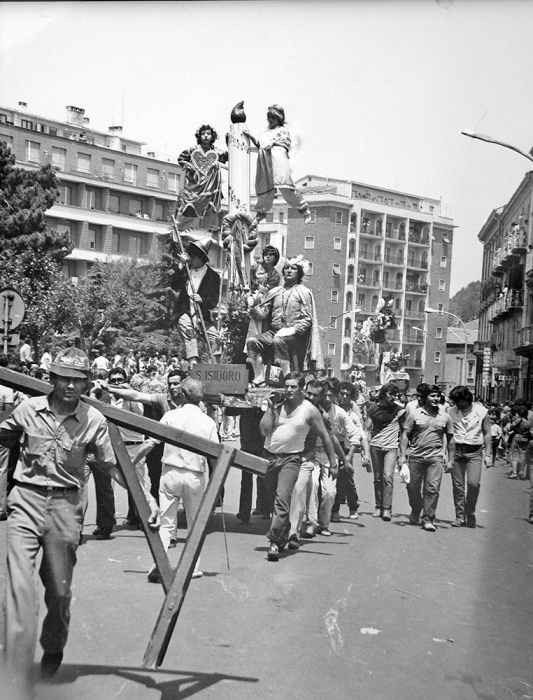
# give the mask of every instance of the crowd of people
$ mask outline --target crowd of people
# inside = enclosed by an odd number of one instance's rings
[[[70,590],[76,549],[83,542],[82,531],[88,500],[88,479],[93,475],[96,500],[95,539],[111,539],[116,520],[113,480],[126,486],[116,464],[103,416],[79,400],[83,394],[127,411],[214,441],[240,438],[240,449],[269,460],[264,478],[243,472],[237,519],[246,525],[254,515],[268,521],[268,561],[278,561],[284,549],[298,550],[302,539],[331,536],[330,524],[360,517],[356,472],[360,465],[373,475],[375,506],[372,516],[391,522],[396,472],[405,485],[411,509],[409,523],[433,533],[443,474],[450,471],[455,512],[452,527],[476,528],[476,507],[483,469],[493,467],[498,457],[509,464],[509,479],[530,479],[533,454],[533,408],[525,401],[502,405],[475,400],[467,386],[456,386],[446,397],[437,385],[420,384],[409,396],[390,383],[364,394],[356,383],[290,370],[262,406],[235,409],[226,417],[222,409],[204,403],[204,386],[190,376],[186,360],[123,351],[109,356],[101,349],[90,358],[71,341],[60,349],[46,346],[37,364],[22,342],[18,358],[2,358],[2,365],[51,382],[51,394],[33,399],[2,386],[0,409],[16,409],[0,425],[0,517],[8,519],[7,634],[13,633],[5,652],[13,665],[28,664],[33,653],[36,620],[33,572],[39,547],[43,550],[42,580],[45,586],[47,611],[41,637],[43,675],[53,675],[60,666],[68,633]],[[177,544],[178,505],[182,502],[188,523],[193,521],[209,478],[210,466],[204,457],[146,436],[131,427],[119,429],[150,508],[149,526],[160,531],[165,550]],[[128,513],[122,525],[135,528],[142,527],[135,503],[128,494]],[[149,582],[161,581],[156,565],[147,573]],[[203,576],[198,561],[192,578]],[[253,389],[254,369],[249,366],[250,385]],[[533,524],[533,495],[529,520]],[[232,430],[223,434],[229,420]]]

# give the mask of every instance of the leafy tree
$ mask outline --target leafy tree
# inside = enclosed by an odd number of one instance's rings
[[[479,318],[479,312],[481,288],[481,281],[475,281],[458,291],[450,300],[450,312],[458,316],[464,323]]]
[[[43,335],[62,328],[66,319],[62,299],[68,291],[68,284],[61,275],[61,260],[73,250],[69,234],[57,232],[48,228],[45,213],[52,207],[58,196],[58,180],[51,166],[47,165],[35,170],[26,170],[15,165],[15,158],[6,142],[0,142],[0,287],[14,287],[21,294],[26,306],[26,314],[22,329],[30,338],[36,350]]]

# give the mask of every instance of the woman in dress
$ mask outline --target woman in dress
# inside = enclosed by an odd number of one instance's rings
[[[295,186],[292,176],[289,157],[291,146],[291,135],[285,124],[285,111],[280,105],[270,105],[267,112],[268,129],[260,135],[258,140],[246,130],[242,131],[258,149],[258,153],[256,177],[256,193],[257,197],[256,212],[258,221],[264,219],[272,207],[277,187],[290,206],[296,208],[304,217],[305,223],[309,223],[311,219],[311,213],[301,193]]]

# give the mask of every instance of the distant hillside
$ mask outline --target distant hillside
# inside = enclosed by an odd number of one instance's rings
[[[449,311],[459,317],[464,323],[479,318],[481,281],[475,281],[458,291],[450,300]]]

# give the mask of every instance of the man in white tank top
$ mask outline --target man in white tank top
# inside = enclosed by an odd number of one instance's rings
[[[270,504],[270,509],[273,514],[270,529],[267,536],[270,542],[267,559],[278,562],[280,549],[284,549],[290,527],[290,508],[292,492],[298,477],[305,438],[312,427],[320,438],[330,463],[330,473],[335,473],[337,469],[335,453],[323,420],[318,409],[309,402],[304,400],[303,390],[305,381],[304,375],[297,372],[291,372],[284,377],[285,398],[281,404],[274,405],[269,398],[267,409],[260,423],[261,434],[265,437],[264,456],[269,462],[268,470],[264,478],[264,482]]]

